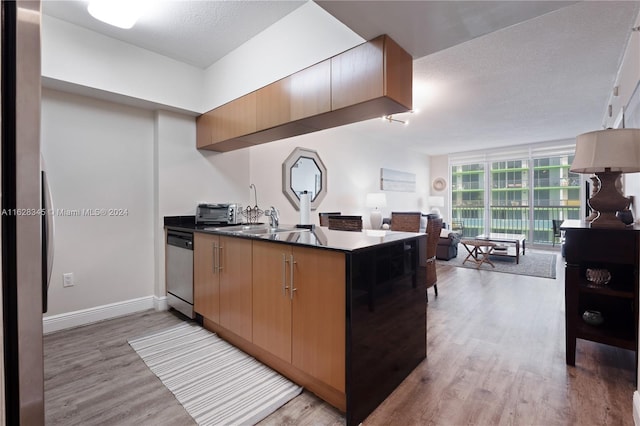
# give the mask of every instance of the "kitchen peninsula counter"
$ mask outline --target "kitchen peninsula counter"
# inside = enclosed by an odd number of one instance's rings
[[[333,230],[324,227],[316,227],[312,230],[297,230],[290,232],[280,232],[268,235],[233,234],[234,237],[256,239],[282,243],[349,252],[355,252],[378,248],[382,245],[394,244],[400,241],[427,235],[408,232],[377,230],[347,231]],[[165,218],[165,228],[177,230],[223,235],[231,235],[223,230],[219,231],[220,227],[211,225],[197,225],[187,217],[184,219]],[[292,228],[296,225],[282,225],[286,228]]]
[[[420,258],[426,243],[426,234],[385,231],[339,231],[317,226],[313,231],[287,232],[265,235],[235,235],[198,226],[188,220],[165,219],[165,228],[195,232],[195,239],[226,239],[224,252],[228,253],[234,239],[240,239],[253,248],[242,268],[252,265],[250,316],[253,326],[238,333],[224,325],[221,312],[219,323],[211,315],[201,315],[196,302],[196,310],[204,326],[311,391],[345,413],[348,426],[359,424],[426,358],[426,308],[424,276],[420,274]],[[284,350],[273,345],[274,336],[282,335],[264,314],[268,310],[281,312],[282,308],[290,310],[291,339]],[[289,281],[284,276],[289,273],[297,279]],[[228,274],[230,267],[225,265],[223,271]],[[281,308],[280,302],[290,304]],[[211,264],[203,269],[211,271]]]

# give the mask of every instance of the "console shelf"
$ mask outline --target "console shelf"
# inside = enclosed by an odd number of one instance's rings
[[[640,228],[634,227],[619,229],[604,229],[590,228],[588,224],[578,221],[565,221],[561,228],[565,234],[565,245],[564,250],[566,259],[565,278],[565,286],[566,364],[575,365],[577,339],[588,340],[634,351],[636,355],[636,366],[638,362],[638,298],[640,239]],[[588,269],[606,269],[611,275],[610,281],[604,286],[595,286],[586,278]],[[600,325],[590,325],[581,318],[586,310],[600,311],[605,321]]]

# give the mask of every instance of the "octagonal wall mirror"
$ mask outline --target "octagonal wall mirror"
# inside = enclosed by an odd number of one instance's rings
[[[306,190],[310,195],[310,205],[312,210],[315,210],[326,195],[327,189],[327,169],[316,151],[298,147],[289,155],[282,165],[283,169],[283,180],[282,184],[283,192],[297,211],[300,209],[300,195]]]

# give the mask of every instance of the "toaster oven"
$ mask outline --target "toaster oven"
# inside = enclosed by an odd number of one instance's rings
[[[233,203],[220,203],[216,204],[199,204],[196,210],[195,223],[198,225],[229,225],[242,223],[242,208],[239,204]]]

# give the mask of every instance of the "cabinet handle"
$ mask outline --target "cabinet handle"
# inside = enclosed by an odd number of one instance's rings
[[[212,268],[212,272],[215,273],[217,272],[217,261],[216,263],[217,257],[217,247],[215,243],[213,243],[212,246],[212,263],[213,267]]]
[[[286,289],[290,288],[286,285],[286,265],[287,263],[286,256],[283,252],[282,257],[282,290],[283,296],[286,296]]]
[[[224,268],[220,265],[222,265],[222,256],[223,246],[220,245],[218,248],[218,272],[219,272]]]
[[[293,300],[293,292],[297,290],[294,286],[294,266],[296,263],[294,260],[294,256],[290,254],[290,299]]]

